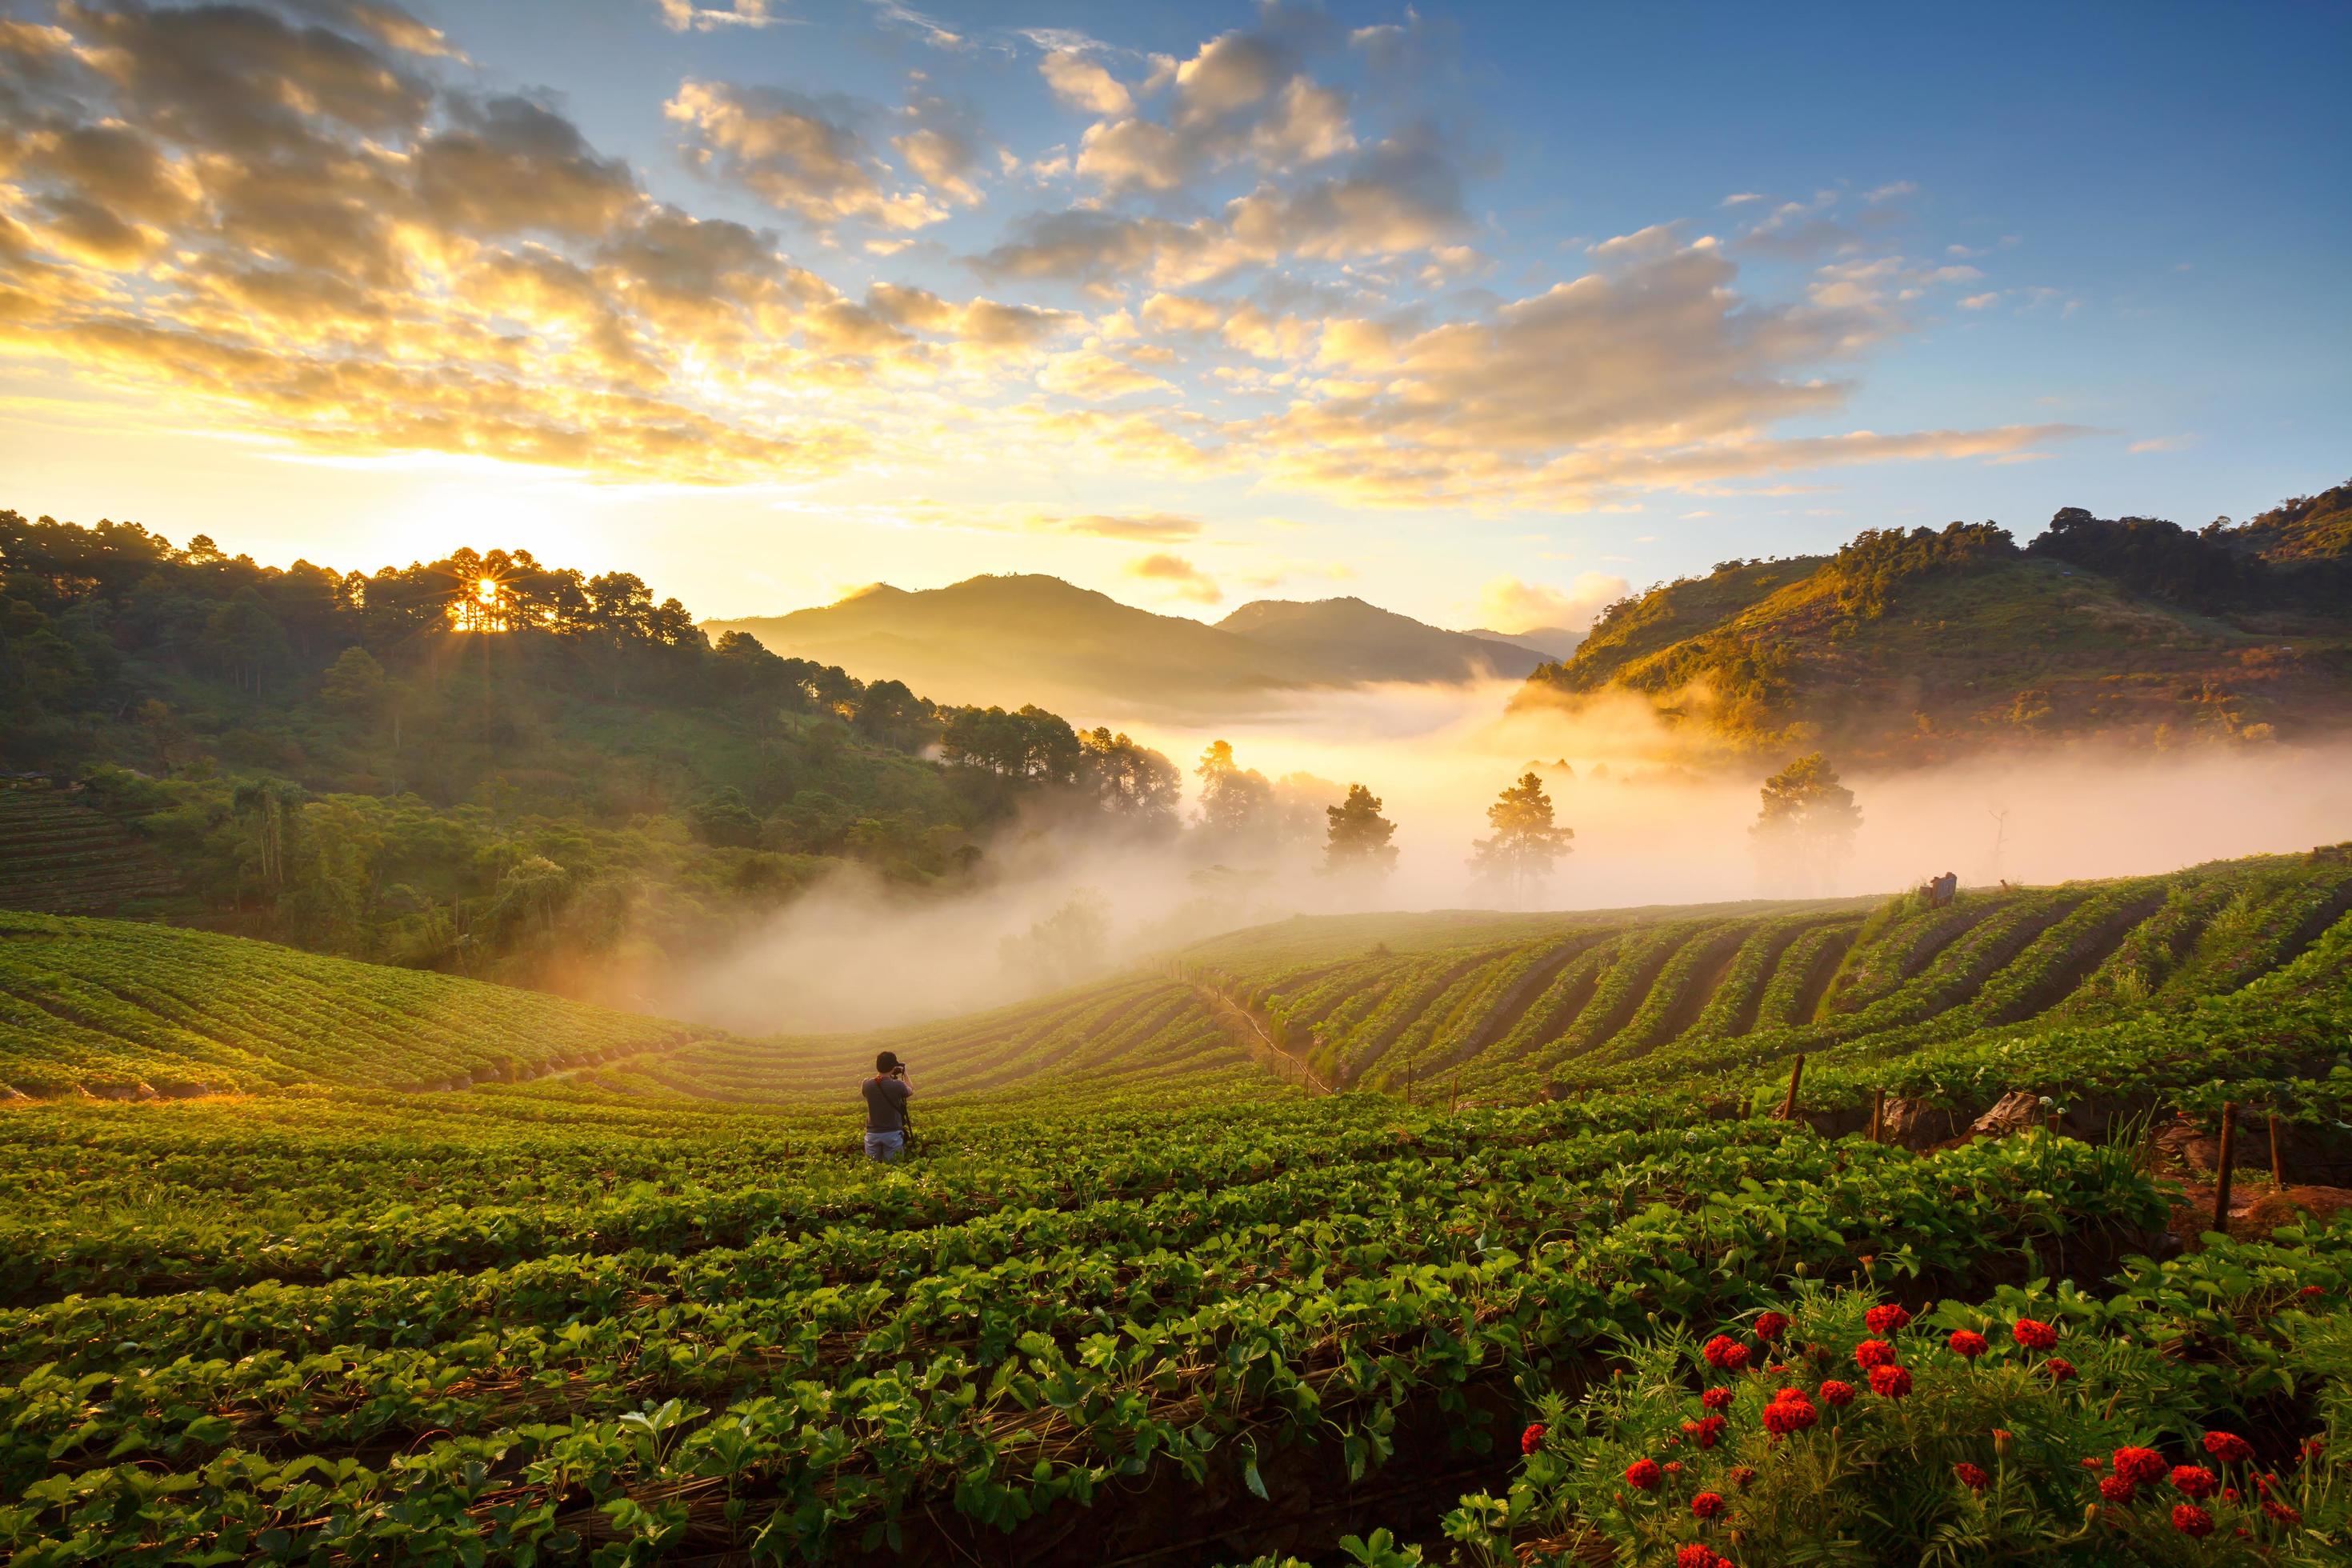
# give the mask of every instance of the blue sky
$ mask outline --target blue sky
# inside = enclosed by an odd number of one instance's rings
[[[867,0],[381,5],[285,0],[237,37],[154,9],[0,5],[0,504],[88,520],[122,515],[270,558],[366,566],[469,542],[641,574],[709,615],[797,607],[877,579],[924,587],[981,571],[1050,571],[1139,604],[1213,618],[1246,598],[1353,593],[1437,622],[1577,620],[1613,592],[1737,556],[1819,550],[1867,527],[1992,517],[2028,535],[2061,504],[2204,522],[2350,475],[2352,162],[2334,104],[2352,19],[2342,6],[1925,8],[877,5]],[[228,104],[300,85],[268,123]],[[279,171],[275,200],[237,181],[232,164]]]

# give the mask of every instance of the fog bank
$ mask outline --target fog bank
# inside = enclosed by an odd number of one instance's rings
[[[1793,884],[1762,878],[1748,840],[1761,778],[1786,757],[1706,774],[1680,765],[1681,746],[1640,704],[1507,713],[1517,681],[1474,686],[1375,688],[1330,692],[1284,714],[1239,719],[1215,728],[1110,721],[1189,771],[1211,740],[1230,740],[1239,763],[1273,778],[1303,772],[1335,784],[1367,784],[1396,824],[1397,871],[1372,888],[1336,883],[1317,870],[1320,842],[1276,864],[1205,871],[1197,844],[1110,842],[1049,823],[1016,823],[990,843],[982,883],[951,895],[910,895],[856,876],[835,879],[780,913],[754,938],[679,976],[656,1010],[744,1032],[763,1034],[878,1026],[969,1012],[1079,980],[1213,932],[1303,912],[1483,906],[1465,862],[1496,794],[1534,763],[1576,845],[1532,907],[1562,910],[1897,890],[1949,869],[1969,884],[2037,882],[2166,871],[2202,861],[2352,839],[2352,747],[2064,748],[1889,773],[1845,773],[1864,816],[1850,855]]]

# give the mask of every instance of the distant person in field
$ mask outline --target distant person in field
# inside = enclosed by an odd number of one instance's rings
[[[905,1153],[907,1123],[905,1109],[912,1092],[906,1068],[891,1050],[884,1050],[877,1057],[875,1076],[863,1082],[862,1090],[866,1107],[865,1153],[870,1159],[888,1163],[900,1159]]]

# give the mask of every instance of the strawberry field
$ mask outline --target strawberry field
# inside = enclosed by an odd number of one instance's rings
[[[990,1014],[877,1036],[753,1041],[507,991],[162,929],[0,916],[0,1077],[38,1092],[0,1110],[0,1540],[8,1563],[949,1563],[1075,1564],[1927,1562],[2342,1562],[2352,1500],[2352,1220],[2198,1237],[2153,1128],[2276,1115],[2306,1184],[2352,1130],[2352,867],[2324,854],[1916,907],[1909,901],[1578,915],[1307,920],[1201,944],[1144,972]],[[885,1043],[917,1065],[916,1155],[894,1168],[862,1162],[850,1084]],[[2011,1092],[2032,1097],[2030,1124],[1958,1141],[1972,1115]],[[2267,1145],[2246,1136],[2241,1184],[2267,1192]],[[155,1100],[79,1092],[131,1080]]]

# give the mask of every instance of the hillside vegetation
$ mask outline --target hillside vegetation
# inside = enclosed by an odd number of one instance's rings
[[[646,990],[667,960],[707,950],[822,877],[851,866],[908,889],[970,878],[992,828],[1024,808],[1072,826],[1143,832],[1172,826],[1173,768],[1119,735],[1080,735],[1052,712],[942,709],[895,679],[859,680],[833,667],[775,657],[748,637],[707,638],[680,606],[625,573],[589,576],[502,550],[344,575],[300,563],[282,570],[226,555],[201,536],[182,548],[132,522],[84,528],[0,511],[0,768],[52,786],[0,796],[0,831],[12,849],[5,905],[68,911],[124,906],[357,957],[627,998]]]
[[[1995,524],[1866,532],[1832,556],[1721,563],[1710,575],[1669,584],[1612,606],[1573,656],[1536,670],[1519,702],[1580,702],[1609,692],[1633,695],[1653,707],[1703,752],[1732,753],[1792,744],[1826,744],[1844,757],[1904,764],[1944,760],[1984,750],[2098,738],[2139,744],[2257,743],[2336,733],[2352,723],[2352,558],[2344,553],[2342,488],[2239,525],[2190,532],[2157,519],[2102,520],[2069,508],[2023,550]]]

